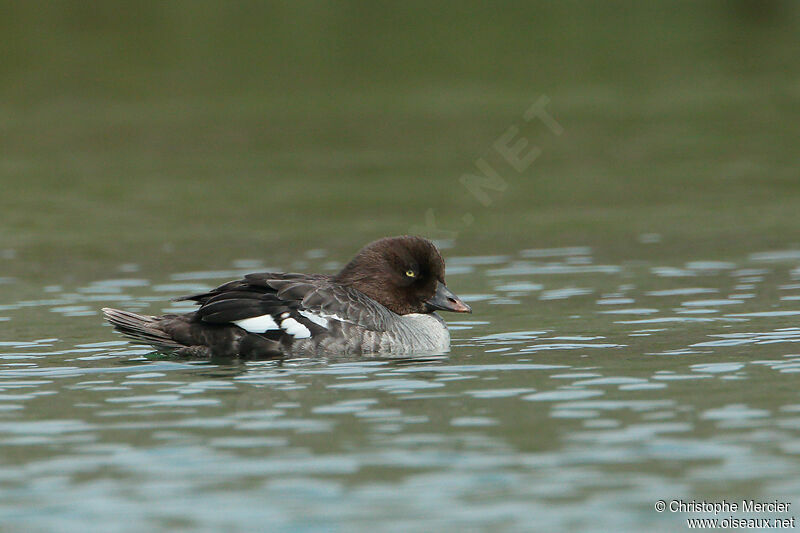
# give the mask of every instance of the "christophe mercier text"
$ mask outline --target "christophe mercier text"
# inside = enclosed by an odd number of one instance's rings
[[[723,500],[719,502],[671,500],[668,507],[670,512],[709,513],[717,514],[722,513],[750,512],[755,513],[784,513],[789,511],[792,502],[787,502],[773,501],[763,502],[752,500],[743,500],[741,502]]]

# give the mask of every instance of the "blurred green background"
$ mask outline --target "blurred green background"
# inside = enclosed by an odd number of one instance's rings
[[[281,265],[301,251],[324,246],[342,260],[371,238],[413,231],[433,212],[437,225],[451,232],[459,254],[505,253],[531,247],[592,245],[600,257],[635,259],[651,253],[677,260],[691,256],[721,257],[800,243],[800,4],[790,1],[412,2],[160,2],[0,2],[0,249],[2,272],[28,280],[92,279],[116,264],[134,262],[146,269],[213,268],[241,257],[257,257]],[[485,207],[458,182],[483,156],[509,185]],[[542,155],[521,174],[496,155],[492,144],[513,125]],[[524,111],[543,94],[550,100],[548,110],[565,130],[557,137],[540,123],[521,121]],[[654,250],[641,247],[641,234],[659,233],[663,245]]]

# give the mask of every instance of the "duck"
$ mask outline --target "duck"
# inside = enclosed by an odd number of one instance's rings
[[[436,312],[472,313],[471,307],[447,288],[445,281],[445,262],[434,243],[420,236],[405,235],[383,238],[367,244],[335,275],[276,272],[251,273],[205,292],[179,297],[174,301],[191,301],[200,306],[191,313],[149,316],[112,308],[102,309],[105,319],[121,334],[128,338],[151,346],[162,353],[191,358],[237,357],[243,359],[273,359],[293,356],[423,354],[444,353],[450,349],[450,335],[446,323]]]

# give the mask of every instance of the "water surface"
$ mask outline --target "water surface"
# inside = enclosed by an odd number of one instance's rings
[[[257,265],[255,260],[237,260],[225,271],[177,272],[148,280],[137,270],[75,286],[48,286],[39,298],[5,303],[0,310],[4,327],[53,315],[74,332],[64,338],[39,335],[0,342],[0,427],[2,514],[11,530],[85,530],[104,522],[123,532],[147,529],[255,529],[266,523],[277,529],[369,529],[378,520],[386,530],[491,529],[599,530],[682,527],[683,515],[657,514],[651,508],[657,499],[787,498],[797,494],[800,402],[795,386],[800,360],[797,298],[800,294],[800,264],[795,250],[752,254],[735,261],[696,260],[676,265],[625,261],[597,263],[589,247],[559,252],[525,249],[497,258],[452,256],[448,283],[475,308],[469,317],[452,316],[453,352],[423,359],[294,359],[280,362],[188,361],[154,358],[147,348],[129,344],[100,323],[99,307],[110,305],[153,313],[185,309],[167,298],[214,285]],[[324,250],[307,260],[310,270],[326,271]]]

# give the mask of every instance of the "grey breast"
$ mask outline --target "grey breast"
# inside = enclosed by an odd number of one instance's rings
[[[297,340],[292,346],[292,352],[297,355],[310,354],[401,354],[426,353],[448,351],[450,344],[450,336],[444,320],[435,313],[425,314],[394,315],[391,319],[386,321],[382,330],[369,329],[348,321],[330,320],[328,326],[329,332],[315,339],[307,339]]]
[[[450,337],[449,332],[443,319],[435,313],[428,314],[411,314],[398,317],[396,323],[394,335],[385,335],[381,349],[387,349],[391,352],[399,352],[403,353],[445,351],[450,348]]]

